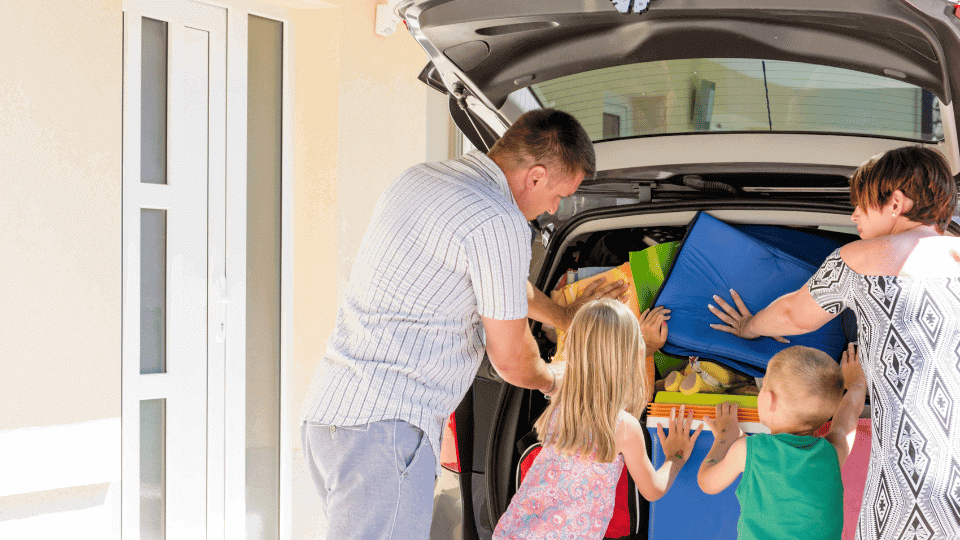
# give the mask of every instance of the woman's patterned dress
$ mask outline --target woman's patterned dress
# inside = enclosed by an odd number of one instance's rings
[[[855,273],[842,261],[838,250],[828,257],[807,285],[813,297],[824,310],[836,314],[848,307],[854,308],[858,322],[859,353],[868,384],[872,415],[872,442],[870,463],[857,530],[858,539],[960,540],[960,278],[914,278],[902,276],[866,276]]]

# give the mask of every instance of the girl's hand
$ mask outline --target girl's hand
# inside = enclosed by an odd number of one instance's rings
[[[685,413],[685,406],[681,405],[680,413],[676,416],[676,409],[672,407],[669,429],[669,435],[665,436],[662,425],[658,423],[657,429],[660,442],[667,460],[678,460],[681,464],[685,463],[691,454],[695,443],[703,428],[702,423],[691,437],[690,430],[693,419],[693,411],[690,412],[688,417]]]
[[[858,353],[857,344],[850,342],[848,346],[847,350],[843,352],[841,360],[841,365],[845,388],[848,389],[860,387],[866,389],[866,384],[865,375],[858,357]]]
[[[670,319],[670,310],[662,306],[658,306],[654,308],[645,310],[641,314],[639,320],[642,334],[646,348],[646,356],[650,356],[664,345],[667,339],[668,331],[666,321]]]
[[[714,433],[715,441],[721,443],[731,442],[745,435],[740,429],[737,415],[738,407],[738,403],[728,402],[717,404],[715,409],[716,415],[715,420],[707,416],[704,417],[703,421],[710,429]]]
[[[736,310],[723,299],[717,295],[713,295],[713,299],[721,309],[719,309],[711,304],[708,304],[709,311],[719,318],[725,324],[710,324],[711,328],[733,334],[744,339],[754,339],[761,336],[758,334],[746,331],[746,328],[753,316],[739,295],[735,290],[731,289],[730,292],[733,300],[737,307]],[[770,336],[775,340],[786,344],[791,342],[782,336]]]

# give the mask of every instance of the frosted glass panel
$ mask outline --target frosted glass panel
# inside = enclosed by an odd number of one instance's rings
[[[164,473],[165,463],[165,400],[161,399],[140,401],[140,518],[141,540],[163,540],[165,536],[165,477]]]
[[[249,36],[248,76],[247,281],[246,301],[247,351],[246,484],[247,540],[273,540],[279,538],[280,302],[281,232],[282,26],[280,22],[250,15],[248,22]]]
[[[141,223],[140,292],[141,296],[140,309],[140,374],[162,373],[166,371],[166,256],[167,216],[166,210],[141,209]]]
[[[168,22],[143,17],[142,21],[141,76],[141,183],[167,184],[167,59]]]

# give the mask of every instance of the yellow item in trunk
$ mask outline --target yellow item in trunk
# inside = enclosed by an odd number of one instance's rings
[[[750,379],[714,362],[704,361],[691,357],[688,368],[690,373],[685,376],[679,387],[680,392],[686,395],[697,393],[721,393],[735,386],[741,386],[751,383]]]
[[[664,390],[674,392],[679,391],[680,387],[686,376],[692,373],[689,364],[682,369],[669,373],[664,380]]]

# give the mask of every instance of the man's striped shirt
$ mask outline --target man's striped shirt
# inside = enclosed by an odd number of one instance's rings
[[[473,381],[484,354],[481,316],[501,320],[527,318],[526,284],[529,270],[531,233],[526,220],[514,200],[502,170],[483,153],[473,152],[455,160],[417,165],[402,173],[382,194],[358,252],[334,329],[313,381],[314,392],[305,405],[300,421],[326,425],[350,426],[391,419],[405,420],[425,431],[438,459],[443,422],[452,413]]]

